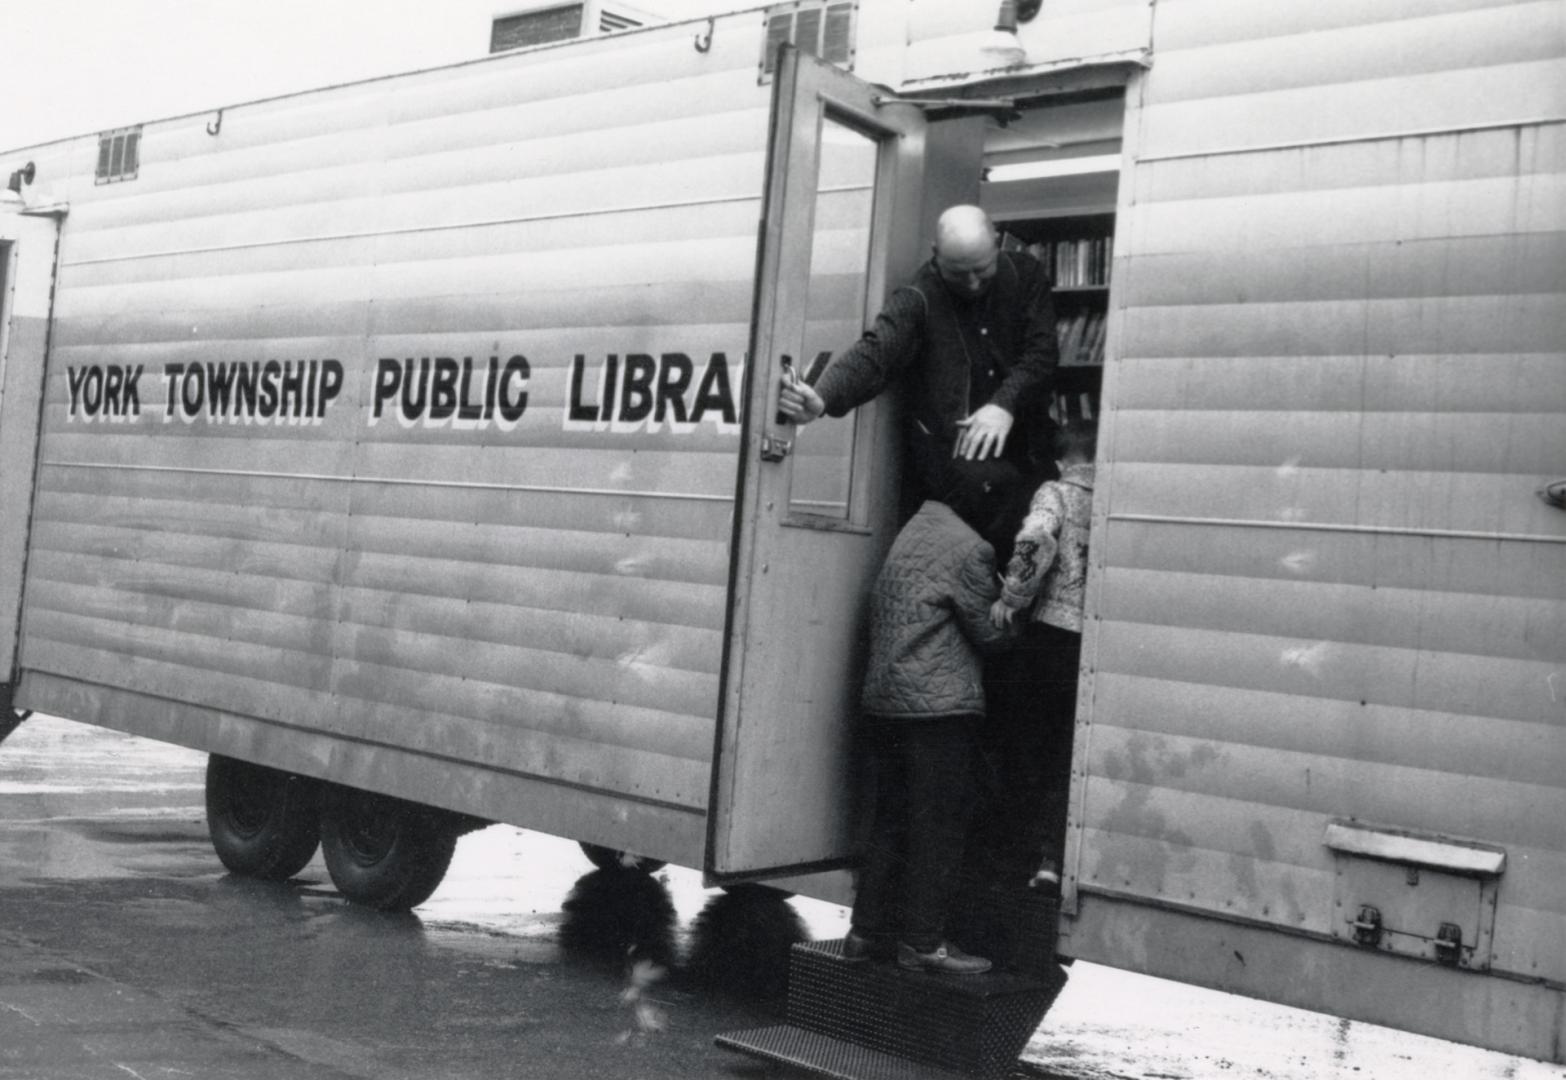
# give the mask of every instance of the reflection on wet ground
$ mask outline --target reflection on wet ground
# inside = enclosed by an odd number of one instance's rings
[[[676,911],[666,886],[659,880],[635,870],[595,870],[580,878],[562,904],[563,917],[558,932],[561,945],[570,952],[618,963],[645,960],[668,969],[677,961],[675,931]]]
[[[685,932],[680,932],[675,905],[665,881],[634,870],[596,870],[580,878],[564,902],[558,940],[569,953],[629,967],[644,961],[671,975],[675,985],[757,999],[775,998],[784,995],[790,946],[812,937],[786,894],[764,887],[739,886],[712,894]]]
[[[695,919],[686,967],[689,978],[698,985],[724,992],[764,998],[785,995],[787,987],[788,954],[793,943],[811,939],[803,921],[785,895],[762,887],[738,886],[711,899]]]
[[[697,871],[671,867],[653,874],[593,870],[574,843],[502,825],[464,837],[442,888],[413,915],[389,916],[347,905],[333,889],[319,857],[294,881],[277,886],[225,875],[207,841],[202,803],[204,755],[50,718],[34,717],[0,748],[0,944],[16,940],[58,959],[30,968],[32,980],[74,991],[85,970],[105,983],[104,1000],[137,987],[154,987],[158,1007],[183,1010],[167,1023],[202,1023],[250,1041],[232,1046],[233,1061],[282,1062],[287,1069],[231,1075],[428,1080],[432,1077],[760,1075],[709,1047],[712,1033],[750,1026],[774,1004],[751,1006],[740,999],[780,994],[790,941],[843,935],[848,913],[835,905],[758,890],[706,890]],[[1256,1076],[1259,1080],[1424,1080],[1427,1076],[1564,1080],[1561,1068],[1077,963],[1065,991],[1024,1055],[1059,1078]],[[521,1045],[537,1066],[529,1073],[513,1056]]]

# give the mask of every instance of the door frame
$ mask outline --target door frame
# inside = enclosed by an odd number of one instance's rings
[[[868,325],[894,282],[912,272],[922,245],[926,122],[918,109],[833,66],[785,47],[776,68],[756,269],[750,348],[744,379],[744,406],[731,555],[704,869],[708,882],[720,883],[818,871],[843,866],[852,855],[846,743],[845,702],[857,702],[857,685],[826,688],[836,701],[831,717],[813,718],[831,744],[808,748],[814,760],[778,760],[768,752],[801,753],[776,727],[777,743],[765,743],[766,718],[745,715],[767,696],[758,690],[768,669],[786,663],[781,654],[811,646],[810,635],[799,634],[781,651],[769,635],[806,626],[806,614],[757,601],[758,588],[773,588],[767,564],[772,545],[785,532],[833,553],[850,549],[856,576],[871,578],[895,531],[896,499],[877,498],[877,492],[896,484],[895,403],[884,399],[858,409],[848,521],[830,521],[788,512],[791,458],[794,429],[777,418],[778,356],[799,349],[779,342],[803,340],[822,127],[829,118],[878,141],[863,321]],[[767,791],[782,774],[796,795],[800,785],[815,785],[814,796],[832,801],[831,825],[764,852],[756,848],[759,823],[791,816]],[[868,581],[854,596],[832,598],[837,610],[860,611]],[[778,710],[801,715],[800,702],[777,701]],[[979,161],[973,160],[975,193]]]

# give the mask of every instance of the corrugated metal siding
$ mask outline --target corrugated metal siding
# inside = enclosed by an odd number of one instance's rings
[[[684,353],[699,377],[713,353],[725,353],[737,403],[747,331],[767,118],[749,24],[720,26],[710,54],[692,50],[685,28],[516,56],[229,110],[216,138],[196,119],[146,127],[140,179],[105,190],[77,180],[66,234],[25,617],[24,668],[98,686],[86,696],[44,677],[37,685],[111,723],[146,711],[144,697],[212,709],[213,746],[223,717],[251,717],[700,813],[707,799],[738,429],[710,418],[690,429],[566,430],[570,367],[577,353],[587,357],[582,397],[591,398],[607,355]],[[513,431],[404,426],[391,414],[369,424],[378,358],[527,356],[527,411]],[[330,358],[343,362],[345,382],[322,422],[165,421],[162,366]],[[139,422],[72,420],[67,370],[93,364],[144,365]],[[694,861],[700,851],[652,852]]]
[[[1123,179],[1097,527],[1080,766],[1087,774],[1075,812],[1078,887],[1327,935],[1334,929],[1335,860],[1322,842],[1326,821],[1338,817],[1492,842],[1508,850],[1495,922],[1494,967],[1526,976],[1566,979],[1566,515],[1533,496],[1539,484],[1566,471],[1566,28],[1557,3],[1289,3],[1195,0],[1156,7],[1157,62],[1135,91],[1127,129],[1136,163]]]

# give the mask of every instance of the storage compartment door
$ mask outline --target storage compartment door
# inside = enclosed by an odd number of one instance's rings
[[[713,881],[830,866],[850,851],[849,746],[862,667],[864,598],[895,528],[895,485],[890,408],[883,398],[842,419],[824,418],[800,429],[777,421],[778,376],[786,357],[802,375],[817,361],[853,341],[895,281],[914,267],[920,247],[920,179],[924,123],[915,107],[885,100],[873,87],[813,58],[788,52],[778,67],[747,390],[722,697],[705,869]]]

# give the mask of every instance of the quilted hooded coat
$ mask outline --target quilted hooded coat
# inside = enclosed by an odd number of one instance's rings
[[[946,504],[928,500],[897,536],[875,582],[871,597],[869,662],[861,696],[861,709],[878,717],[907,719],[985,713],[980,651],[1007,641],[1009,632],[993,627],[988,611],[1000,594],[993,549]]]

